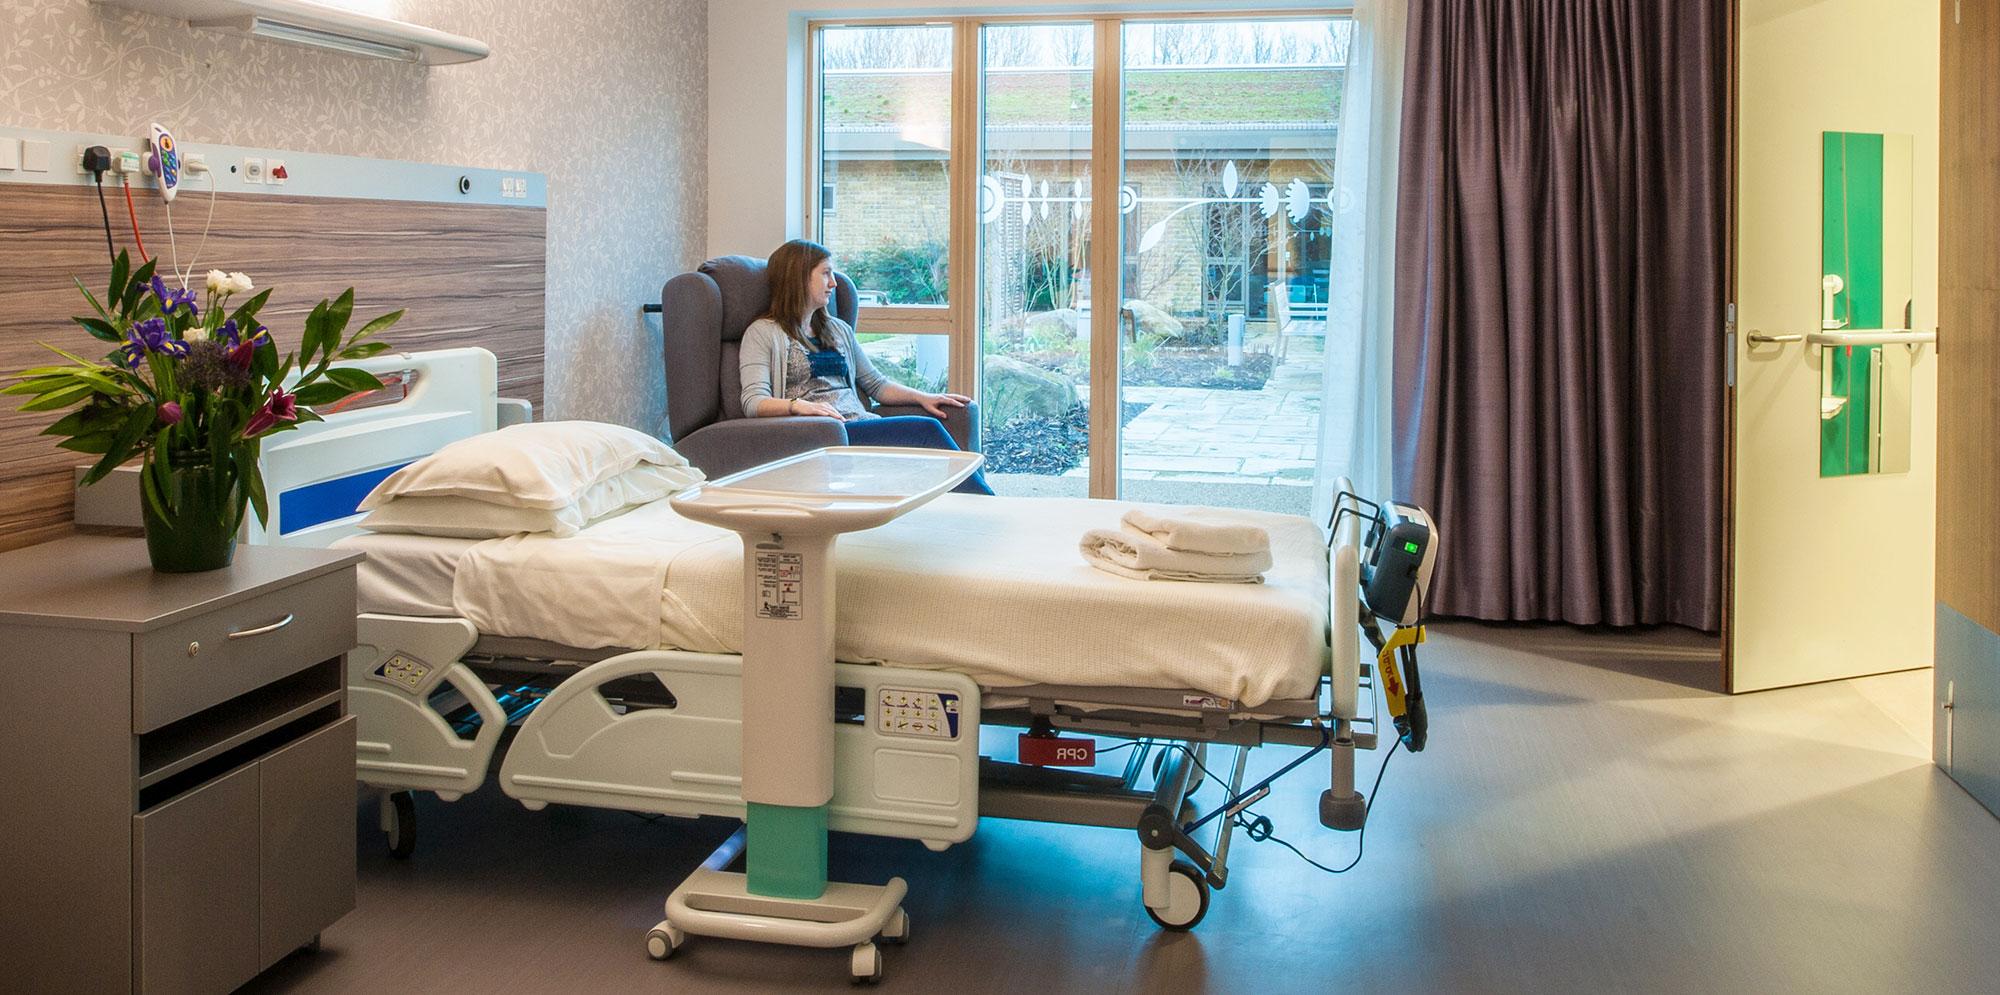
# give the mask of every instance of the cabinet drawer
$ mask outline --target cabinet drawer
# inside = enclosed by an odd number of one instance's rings
[[[257,765],[252,763],[133,818],[134,942],[134,971],[138,991],[148,993],[227,992],[248,981],[258,973],[259,781]]]
[[[351,649],[356,643],[356,591],[354,570],[339,570],[261,595],[134,638],[134,731],[144,733]]]
[[[356,837],[354,826],[356,759],[356,719],[349,715],[271,753],[259,762],[260,804],[259,967],[269,967],[354,908],[356,891]]]

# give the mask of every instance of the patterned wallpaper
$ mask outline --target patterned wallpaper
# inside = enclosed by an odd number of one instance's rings
[[[74,0],[7,0],[0,4],[0,123],[33,128],[137,134],[150,119],[169,123],[184,140],[542,172],[548,179],[547,416],[602,419],[652,429],[664,414],[657,323],[638,314],[667,277],[700,261],[705,241],[707,2],[698,0],[374,0],[361,7],[483,40],[493,49],[488,60],[431,68],[351,57],[190,28],[182,23]]]

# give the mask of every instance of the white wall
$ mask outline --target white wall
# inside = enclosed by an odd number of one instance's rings
[[[333,0],[479,38],[492,46],[491,58],[465,65],[428,68],[368,60],[189,28],[184,23],[74,0],[0,0],[0,124],[53,130],[134,134],[150,120],[169,122],[184,140],[541,172],[548,175],[546,338],[546,413],[654,427],[664,412],[658,333],[637,311],[670,275],[700,260],[704,242],[705,0],[373,0]],[[229,266],[255,272],[254,260]]]
[[[806,24],[809,20],[848,17],[992,14],[1070,15],[1110,12],[1159,13],[1213,11],[1218,3],[1183,0],[1081,2],[1062,0],[709,0],[709,143],[708,254],[742,253],[760,256],[802,231]],[[1345,4],[1294,0],[1266,0],[1255,5],[1256,10],[1344,8]]]

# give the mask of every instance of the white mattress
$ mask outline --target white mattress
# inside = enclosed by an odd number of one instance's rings
[[[1204,508],[1202,514],[1260,525],[1272,534],[1274,565],[1262,585],[1203,584],[1129,580],[1089,568],[1078,554],[1077,540],[1087,528],[1113,528],[1128,503],[947,494],[884,528],[842,536],[837,546],[837,655],[843,660],[953,670],[994,688],[1033,683],[1190,689],[1255,706],[1271,699],[1311,696],[1326,665],[1327,559],[1319,528],[1302,517]],[[364,533],[337,544],[369,553],[359,584],[362,611],[466,617],[487,635],[529,637],[581,648],[665,648],[728,653],[741,650],[743,592],[740,541],[736,534],[679,518],[664,499],[561,540],[543,535],[479,541]]]

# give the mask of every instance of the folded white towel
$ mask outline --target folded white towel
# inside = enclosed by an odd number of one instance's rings
[[[1225,583],[1262,583],[1262,572],[1271,568],[1272,560],[1268,548],[1252,553],[1214,554],[1171,549],[1145,533],[1122,529],[1089,529],[1080,540],[1080,550],[1086,562],[1092,566],[1120,576],[1136,579]]]
[[[1167,548],[1182,551],[1212,554],[1263,554],[1269,560],[1269,535],[1263,528],[1209,516],[1200,509],[1184,509],[1169,513],[1137,508],[1125,512],[1121,522],[1130,529],[1146,535]]]

